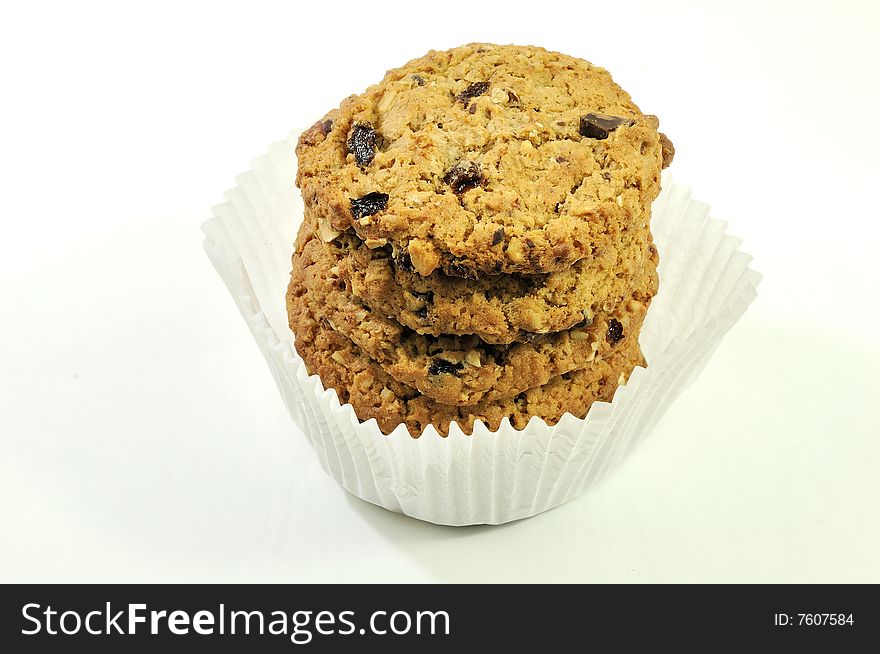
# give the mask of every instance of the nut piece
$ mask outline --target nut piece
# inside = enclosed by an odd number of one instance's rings
[[[379,239],[371,238],[367,238],[364,242],[369,249],[376,249],[385,245],[389,242],[386,238],[377,238]]]
[[[394,394],[391,390],[384,386],[380,393],[380,397],[382,400],[389,401],[393,400],[395,398]]]
[[[489,96],[493,104],[506,104],[510,99],[507,92],[501,88],[495,87]]]
[[[333,240],[339,236],[340,232],[332,228],[332,227],[328,222],[321,221],[318,225],[318,229],[320,237],[323,242],[329,242]]]
[[[420,275],[424,276],[428,276],[438,268],[440,264],[440,256],[436,247],[428,241],[421,239],[414,239],[408,243],[408,250],[411,262]]]
[[[527,259],[520,238],[512,238],[509,243],[506,251],[508,256],[511,261],[518,264],[523,262]]]
[[[481,367],[481,363],[480,354],[475,350],[469,350],[465,356],[465,361],[470,365],[476,367]]]

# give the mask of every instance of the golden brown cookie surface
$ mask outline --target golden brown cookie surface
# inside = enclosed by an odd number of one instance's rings
[[[339,274],[340,262],[344,257],[344,249],[337,240],[326,242],[314,235],[300,239],[301,246],[293,256],[291,283],[288,295],[288,311],[293,331],[300,334],[302,316],[308,314],[346,336],[393,378],[444,404],[465,405],[506,399],[526,390],[546,384],[553,377],[590,366],[596,356],[605,356],[628,334],[637,334],[646,313],[648,300],[630,296],[615,306],[568,330],[535,336],[533,340],[505,345],[487,344],[476,336],[426,335],[419,334],[380,314],[352,295],[350,287]],[[608,336],[616,329],[620,337]]]
[[[307,208],[330,228],[341,231],[351,228],[369,245],[390,244],[408,256],[415,271],[424,277],[441,268],[447,275],[469,278],[506,273],[543,273],[567,269],[576,261],[614,246],[625,231],[647,222],[650,204],[659,191],[659,171],[672,150],[660,136],[656,117],[644,115],[605,70],[578,59],[532,47],[474,44],[442,52],[432,52],[388,73],[383,81],[358,96],[351,96],[303,135],[297,148],[299,167],[297,179]]]
[[[381,431],[388,434],[400,424],[405,424],[412,435],[417,438],[428,424],[433,424],[440,434],[447,435],[451,421],[457,422],[464,432],[470,434],[476,420],[481,420],[492,430],[496,430],[506,416],[516,429],[523,429],[534,415],[553,425],[567,412],[577,417],[584,417],[594,401],[610,401],[619,385],[625,382],[636,365],[645,365],[636,339],[624,339],[604,358],[597,358],[589,368],[555,377],[546,384],[503,401],[479,403],[467,406],[450,406],[442,404],[395,380],[348,338],[331,328],[323,321],[306,312],[299,315],[295,345],[310,373],[319,375],[325,388],[335,388],[341,403],[351,404],[357,416],[363,421],[375,418]]]

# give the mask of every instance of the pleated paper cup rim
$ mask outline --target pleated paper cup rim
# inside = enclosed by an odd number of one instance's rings
[[[649,366],[636,368],[609,402],[595,402],[584,419],[566,413],[554,427],[534,416],[522,430],[515,429],[506,418],[494,432],[479,420],[468,437],[455,422],[443,438],[431,424],[415,439],[403,424],[384,436],[374,418],[361,423],[350,404],[340,402],[334,389],[325,389],[318,375],[310,375],[293,347],[293,336],[287,324],[285,301],[293,242],[302,217],[302,203],[294,184],[296,166],[294,151],[298,130],[252,163],[252,169],[236,178],[238,185],[203,226],[207,254],[230,291],[265,358],[291,416],[313,446],[324,470],[347,490],[369,502],[430,522],[447,525],[498,524],[531,516],[571,500],[616,467],[645,436],[679,394],[693,382],[723,337],[755,298],[760,276],[748,266],[752,258],[739,249],[740,240],[726,234],[727,224],[709,217],[709,206],[692,199],[689,188],[673,183],[665,172],[661,192],[653,206],[652,232],[660,254],[660,290],[649,310],[639,340]]]

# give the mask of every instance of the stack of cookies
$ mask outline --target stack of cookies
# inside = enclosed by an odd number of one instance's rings
[[[657,286],[658,254],[649,232],[650,206],[659,191],[660,172],[674,153],[653,115],[644,115],[605,70],[578,59],[532,47],[474,44],[427,55],[391,72],[360,96],[351,96],[302,135],[297,147],[299,185],[306,210],[296,242],[287,305],[296,348],[310,370],[363,420],[374,418],[386,434],[402,423],[417,437],[429,423],[446,435],[453,420],[468,434],[477,419],[495,430],[504,418],[520,429],[535,415],[553,425],[567,412],[583,418],[594,401],[609,401],[636,365],[644,364],[638,342],[640,328]]]

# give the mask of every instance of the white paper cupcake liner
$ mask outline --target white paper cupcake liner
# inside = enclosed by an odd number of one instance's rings
[[[534,417],[523,431],[514,430],[506,419],[495,433],[479,422],[468,437],[454,423],[445,439],[430,425],[418,439],[413,439],[402,425],[389,435],[382,435],[374,419],[361,424],[350,405],[341,405],[334,390],[325,390],[317,376],[309,376],[294,348],[284,305],[293,244],[304,210],[294,182],[296,171],[294,151],[298,131],[286,140],[275,144],[244,173],[204,226],[206,251],[233,296],[273,374],[295,424],[311,443],[325,471],[352,494],[382,507],[426,521],[445,525],[498,524],[535,515],[575,498],[615,468],[646,435],[678,395],[696,378],[724,335],[753,301],[760,276],[749,267],[750,257],[739,250],[740,240],[726,234],[726,223],[708,217],[710,207],[692,199],[690,190],[664,175],[663,190],[653,206],[652,230],[660,255],[660,291],[650,308],[639,339],[649,367],[635,369],[626,385],[618,389],[612,402],[595,402],[584,420],[567,414],[553,428]]]

